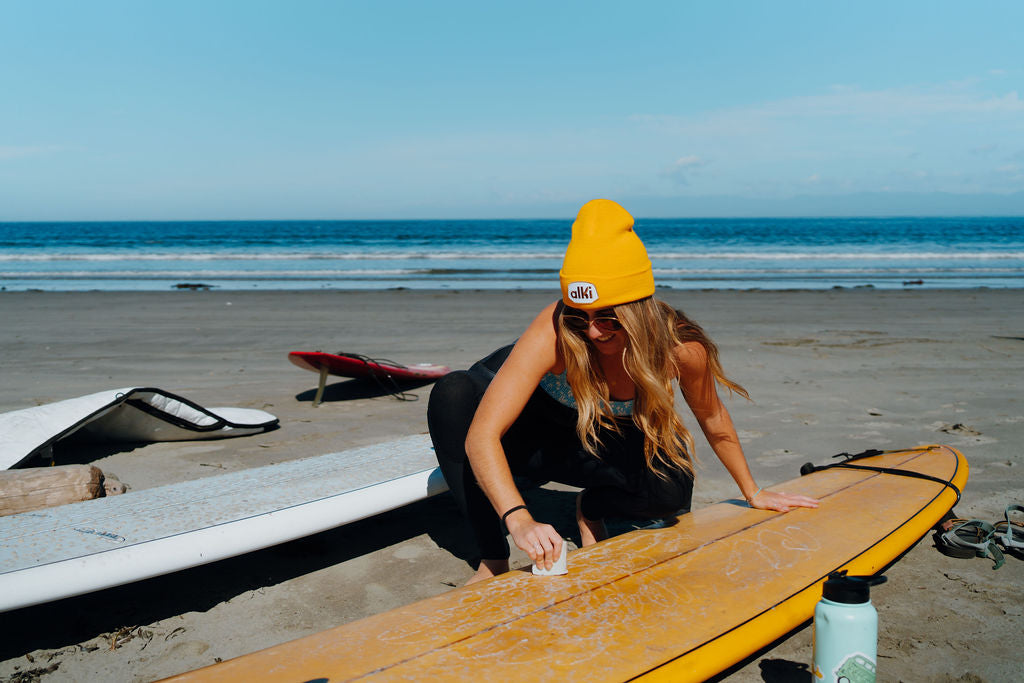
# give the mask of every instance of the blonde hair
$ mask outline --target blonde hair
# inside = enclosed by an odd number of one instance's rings
[[[717,383],[749,399],[743,387],[727,378],[721,366],[717,347],[699,326],[682,312],[652,297],[620,305],[613,309],[627,336],[628,342],[623,353],[623,365],[636,387],[632,416],[633,423],[645,434],[644,456],[647,467],[661,476],[669,469],[678,468],[692,475],[694,440],[675,410],[673,380],[680,373],[673,350],[681,343],[696,341],[704,348],[708,368]],[[567,327],[561,314],[558,318],[559,349],[565,363],[567,380],[573,392],[578,408],[577,433],[585,449],[596,457],[600,440],[597,430],[602,427],[619,431],[611,410],[609,386],[599,366],[597,351],[586,338]]]

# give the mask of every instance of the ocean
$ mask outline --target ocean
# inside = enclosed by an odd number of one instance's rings
[[[224,290],[379,289],[558,289],[557,271],[569,238],[571,220],[250,221],[0,223],[0,287],[7,291],[161,290],[204,287]],[[1024,288],[1024,218],[961,217],[898,218],[637,219],[635,229],[649,250],[658,286],[682,289],[821,289],[838,287],[915,288]]]

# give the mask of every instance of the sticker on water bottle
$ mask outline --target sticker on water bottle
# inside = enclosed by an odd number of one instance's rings
[[[876,664],[874,660],[862,653],[853,653],[841,662],[839,666],[833,671],[837,683],[876,683]]]

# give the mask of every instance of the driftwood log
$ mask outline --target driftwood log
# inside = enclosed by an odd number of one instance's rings
[[[111,475],[106,475],[97,467],[90,465],[65,465],[50,467],[41,467],[0,471],[0,516],[8,515],[110,495],[125,493],[126,486]]]

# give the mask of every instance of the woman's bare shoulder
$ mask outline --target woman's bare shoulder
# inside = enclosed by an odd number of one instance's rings
[[[697,341],[690,340],[677,343],[674,349],[674,355],[680,368],[684,370],[700,370],[706,367],[708,360],[708,356],[707,351],[703,344]]]
[[[535,318],[527,328],[517,342],[509,359],[517,364],[540,367],[547,371],[557,363],[557,326],[555,317],[560,303],[556,301],[544,308]]]

